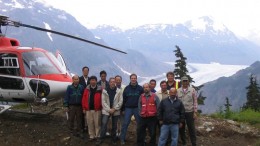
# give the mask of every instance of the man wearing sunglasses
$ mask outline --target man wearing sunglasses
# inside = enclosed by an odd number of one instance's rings
[[[182,101],[185,109],[185,121],[180,129],[180,135],[182,142],[183,146],[186,146],[186,138],[185,131],[186,123],[189,131],[190,139],[192,146],[196,146],[196,135],[195,126],[194,122],[197,117],[197,108],[198,104],[197,103],[197,99],[196,92],[194,88],[190,87],[189,80],[187,76],[185,76],[181,78],[182,83],[182,87],[177,90],[177,94],[178,98]]]

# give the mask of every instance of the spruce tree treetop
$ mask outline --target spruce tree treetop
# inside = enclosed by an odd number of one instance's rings
[[[176,46],[176,50],[174,50],[175,55],[177,59],[176,59],[175,63],[175,67],[174,72],[175,76],[177,79],[181,79],[183,76],[187,76],[188,77],[190,82],[195,82],[192,80],[194,79],[190,77],[187,73],[189,72],[186,66],[187,65],[186,62],[187,58],[185,57],[184,56],[180,48],[178,48],[180,47],[176,45],[175,48]]]

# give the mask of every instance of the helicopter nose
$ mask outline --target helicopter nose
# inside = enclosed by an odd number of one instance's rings
[[[31,79],[29,83],[30,86],[33,91],[38,98],[43,98],[49,95],[50,91],[50,87],[48,83],[44,81],[41,80]]]

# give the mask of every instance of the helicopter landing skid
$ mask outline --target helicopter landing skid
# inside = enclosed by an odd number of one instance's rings
[[[12,107],[13,106],[7,105],[0,105],[0,114],[1,114]]]

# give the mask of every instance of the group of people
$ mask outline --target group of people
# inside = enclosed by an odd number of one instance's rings
[[[156,131],[159,126],[159,135],[158,146],[164,146],[168,142],[172,146],[177,146],[179,134],[181,139],[183,146],[187,144],[186,140],[185,127],[187,125],[192,146],[196,146],[196,137],[194,120],[197,118],[197,99],[195,90],[190,86],[188,78],[185,76],[181,78],[181,82],[175,81],[173,72],[166,73],[167,81],[160,81],[160,90],[156,92],[156,80],[152,79],[149,83],[146,83],[140,86],[137,81],[137,74],[130,74],[130,83],[126,86],[122,85],[122,77],[118,75],[114,77],[110,77],[107,82],[107,74],[104,70],[100,72],[100,80],[98,81],[96,76],[88,76],[89,70],[88,66],[81,69],[83,74],[80,78],[77,74],[72,77],[73,83],[67,87],[66,94],[64,98],[64,105],[68,115],[69,131],[76,136],[82,136],[82,131],[87,129],[90,141],[95,141],[95,145],[99,145],[104,141],[109,125],[109,119],[112,119],[111,138],[112,144],[117,144],[118,136],[122,146],[126,144],[126,137],[129,125],[133,116],[137,124],[136,129],[137,138],[136,142],[138,146],[145,146],[146,129],[148,130],[150,138],[149,142],[151,146],[156,146]],[[74,122],[76,122],[76,129],[74,129]],[[118,130],[120,134],[118,135]]]

